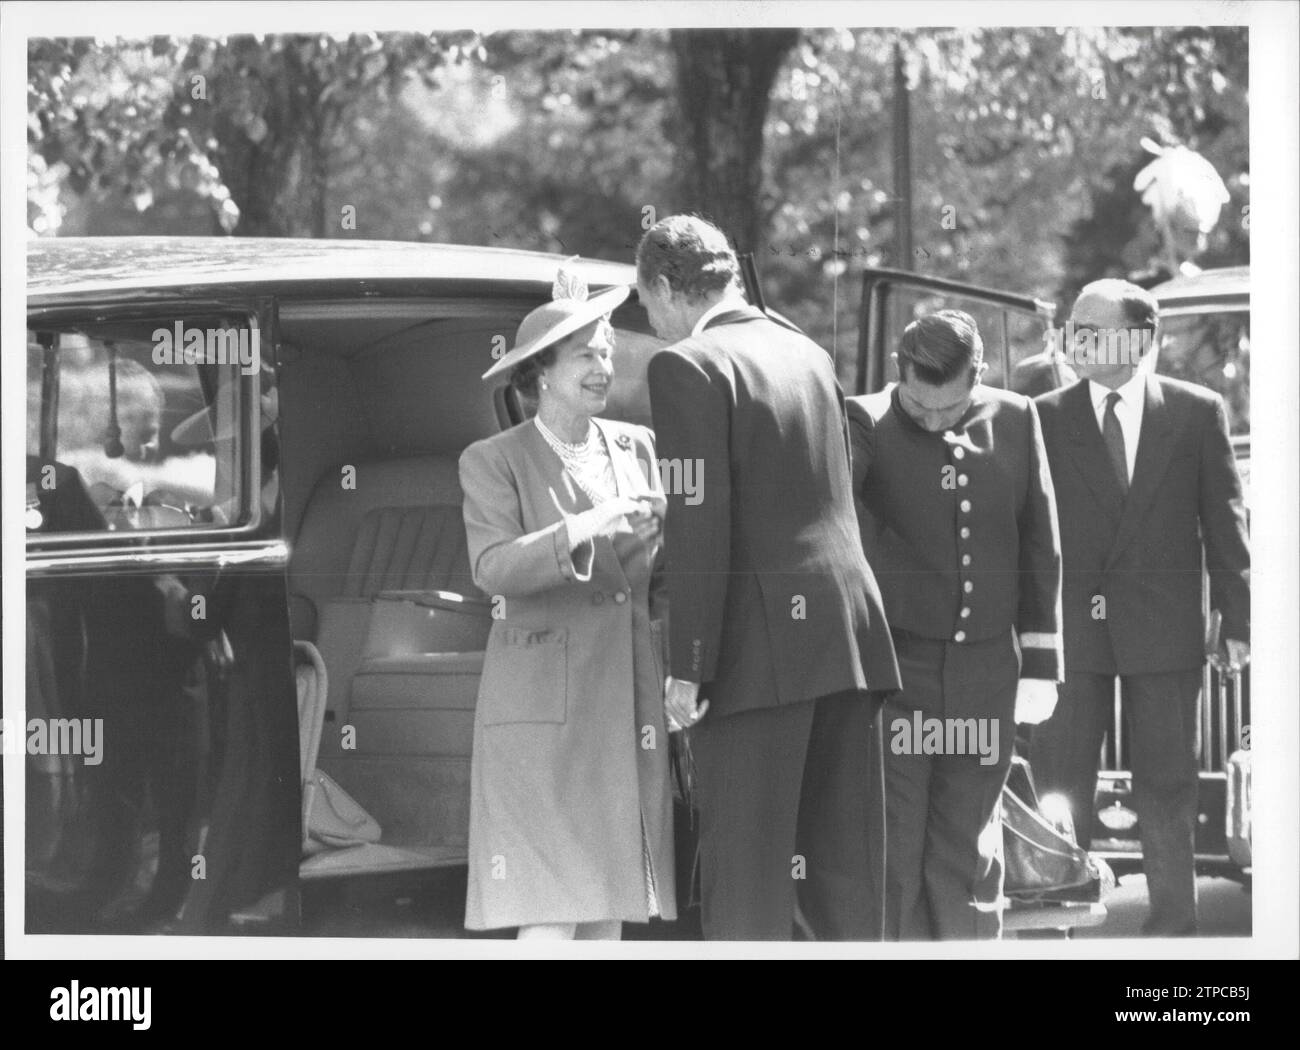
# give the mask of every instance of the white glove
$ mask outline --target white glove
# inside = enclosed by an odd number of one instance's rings
[[[192,637],[194,622],[190,615],[190,592],[176,576],[171,574],[164,574],[153,579],[153,585],[163,598],[164,625],[167,633],[175,637],[185,639]]]
[[[620,532],[631,532],[631,527],[625,517],[642,509],[638,501],[630,497],[617,497],[607,500],[592,508],[574,515],[564,511],[552,489],[552,498],[564,518],[571,550],[575,550],[583,544],[598,536],[612,536]]]
[[[1057,683],[1048,680],[1029,678],[1021,678],[1018,684],[1015,708],[1015,720],[1017,724],[1034,725],[1042,723],[1051,717],[1058,700]]]

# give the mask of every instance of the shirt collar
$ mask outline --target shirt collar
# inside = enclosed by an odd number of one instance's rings
[[[1144,394],[1146,377],[1145,373],[1139,370],[1128,380],[1114,391],[1120,395],[1120,403],[1127,406],[1139,405]],[[1095,410],[1099,412],[1104,410],[1106,399],[1112,390],[1094,381],[1089,380],[1091,400]]]
[[[744,300],[737,295],[727,293],[724,297],[708,309],[697,321],[691,332],[691,336],[697,336],[704,330],[710,320],[722,313],[736,309],[743,309],[747,305]]]

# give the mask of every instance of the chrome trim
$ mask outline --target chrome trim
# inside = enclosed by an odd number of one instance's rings
[[[1218,741],[1219,745],[1218,758],[1221,768],[1226,770],[1229,753],[1228,700],[1228,677],[1220,671],[1217,675],[1217,692],[1219,720],[1218,725]]]
[[[1092,855],[1108,861],[1117,860],[1141,860],[1141,845],[1134,839],[1131,850],[1124,841],[1094,839],[1091,847],[1088,852]],[[1202,864],[1210,863],[1236,866],[1230,855],[1225,853],[1212,853],[1196,851],[1194,855],[1194,862]],[[1098,848],[1098,841],[1108,844]]]
[[[1243,298],[1244,293],[1216,293],[1201,297],[1190,296],[1176,299],[1172,299],[1160,304],[1160,317],[1162,321],[1168,318],[1223,313],[1250,313],[1250,305],[1248,296]]]
[[[382,300],[342,297],[326,300],[304,300],[284,302],[279,312],[281,324],[293,324],[330,321],[340,319],[375,318],[385,320],[410,320],[418,323],[440,320],[475,320],[499,318],[503,312],[517,309],[525,313],[537,304],[537,298],[525,298],[517,295],[493,299],[483,297],[386,297]]]
[[[1211,668],[1207,662],[1203,669],[1201,692],[1197,702],[1197,748],[1200,770],[1204,772],[1213,771],[1213,702],[1214,686]]]
[[[222,569],[234,566],[271,569],[287,567],[291,548],[285,540],[276,540],[214,545],[191,545],[82,553],[54,554],[44,552],[27,557],[26,570],[29,578],[51,575],[75,575],[95,573],[164,571],[215,568]]]
[[[1202,665],[1202,681],[1201,692],[1197,702],[1198,719],[1197,732],[1199,762],[1201,771],[1210,772],[1215,770],[1213,748],[1213,692],[1214,686],[1213,667],[1207,658]],[[1202,623],[1209,624],[1212,613],[1208,569],[1205,553],[1202,545],[1201,558],[1201,601]]]
[[[1113,711],[1112,732],[1114,763],[1113,768],[1122,768],[1126,765],[1123,754],[1124,724],[1122,694],[1122,679],[1117,675],[1114,680],[1113,697]]]
[[[1229,774],[1226,778],[1225,793],[1225,814],[1224,829],[1230,857],[1242,868],[1250,868],[1252,861],[1253,832],[1252,823],[1252,787],[1250,751],[1236,751],[1230,757],[1227,764]]]
[[[1235,746],[1230,749],[1232,753],[1243,747],[1242,734],[1244,728],[1244,717],[1242,687],[1242,674],[1239,670],[1233,677],[1233,706],[1234,720],[1233,724],[1236,734]],[[1231,758],[1231,752],[1228,757],[1229,762]]]

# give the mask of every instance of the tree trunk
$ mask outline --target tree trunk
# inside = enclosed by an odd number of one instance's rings
[[[209,88],[214,98],[249,94],[251,99],[244,107],[230,106],[219,111],[213,126],[219,144],[214,156],[241,214],[237,236],[325,237],[325,145],[320,97],[324,86],[313,69],[291,48],[286,48],[282,64],[248,76],[247,69],[255,67],[261,45],[250,38],[231,43],[232,61]],[[244,120],[255,113],[264,123],[254,135]]]
[[[763,135],[771,88],[785,58],[800,38],[798,29],[759,29],[755,30],[679,30],[669,34],[675,58],[680,119],[685,131],[687,167],[683,185],[688,208],[704,215],[726,232],[740,252],[758,250],[767,220],[761,207]]]

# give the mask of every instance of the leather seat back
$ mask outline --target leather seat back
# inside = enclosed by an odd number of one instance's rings
[[[431,454],[339,466],[318,480],[302,520],[289,570],[293,631],[296,638],[316,639],[322,603],[332,598],[372,598],[381,591],[439,589],[477,597],[470,571],[462,513],[462,494],[458,478],[458,455]]]

